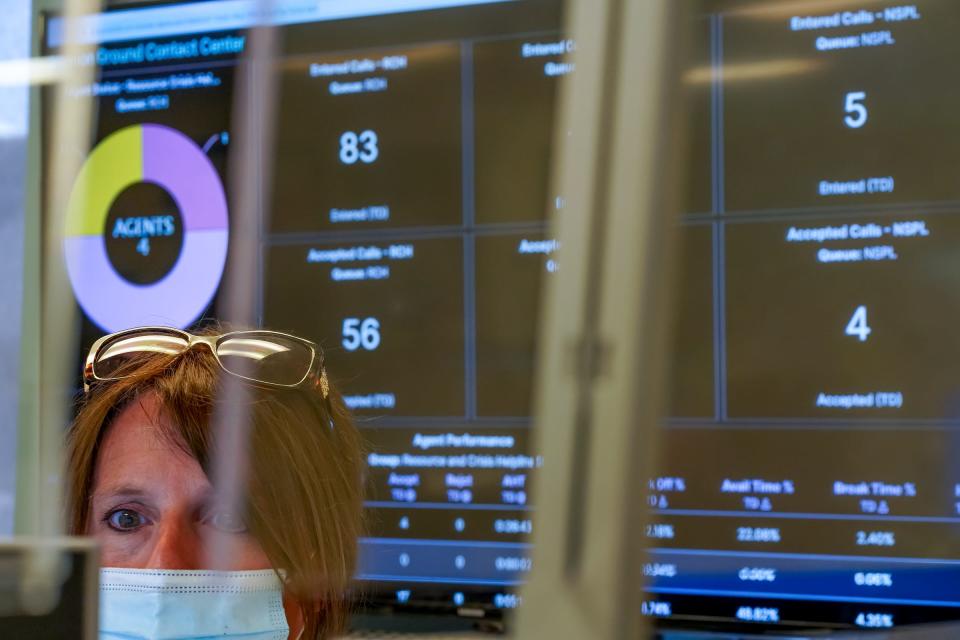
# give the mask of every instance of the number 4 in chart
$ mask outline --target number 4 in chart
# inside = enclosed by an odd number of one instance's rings
[[[862,305],[856,308],[845,329],[845,334],[849,336],[858,338],[861,342],[865,342],[872,331],[868,323],[868,315],[866,306]]]

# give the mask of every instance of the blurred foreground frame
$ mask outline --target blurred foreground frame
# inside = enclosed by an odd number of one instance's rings
[[[637,497],[636,486],[651,474],[664,402],[665,354],[675,253],[673,212],[679,211],[683,158],[681,77],[688,3],[668,0],[569,2],[569,32],[578,45],[574,58],[577,69],[562,89],[561,118],[555,137],[560,155],[554,178],[555,192],[564,194],[568,205],[558,227],[564,270],[548,286],[540,340],[535,421],[539,447],[547,461],[537,485],[532,576],[524,590],[517,635],[525,640],[584,636],[601,640],[645,637],[645,621],[642,615],[645,502]]]

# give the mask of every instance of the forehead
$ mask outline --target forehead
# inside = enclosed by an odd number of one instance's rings
[[[197,460],[176,444],[170,436],[174,429],[154,394],[145,394],[127,405],[107,427],[97,455],[93,481],[93,494],[102,493],[118,487],[134,487],[157,492],[191,494],[209,489],[209,482]]]

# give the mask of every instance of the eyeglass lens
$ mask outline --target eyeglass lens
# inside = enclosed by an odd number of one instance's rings
[[[251,333],[235,336],[227,336],[218,343],[217,354],[224,369],[233,374],[267,383],[283,385],[296,385],[308,374],[313,358],[313,350],[304,343],[276,335]]]
[[[157,333],[121,335],[103,345],[94,362],[94,374],[101,379],[111,379],[123,377],[147,358],[156,354],[166,354],[174,356],[184,351],[188,346],[189,342],[185,336],[178,334]]]

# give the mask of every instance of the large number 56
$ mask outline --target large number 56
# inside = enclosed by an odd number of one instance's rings
[[[364,319],[356,318],[347,318],[343,320],[342,331],[342,346],[348,351],[355,351],[361,347],[365,350],[370,351],[376,350],[381,341],[379,321],[372,316]]]

